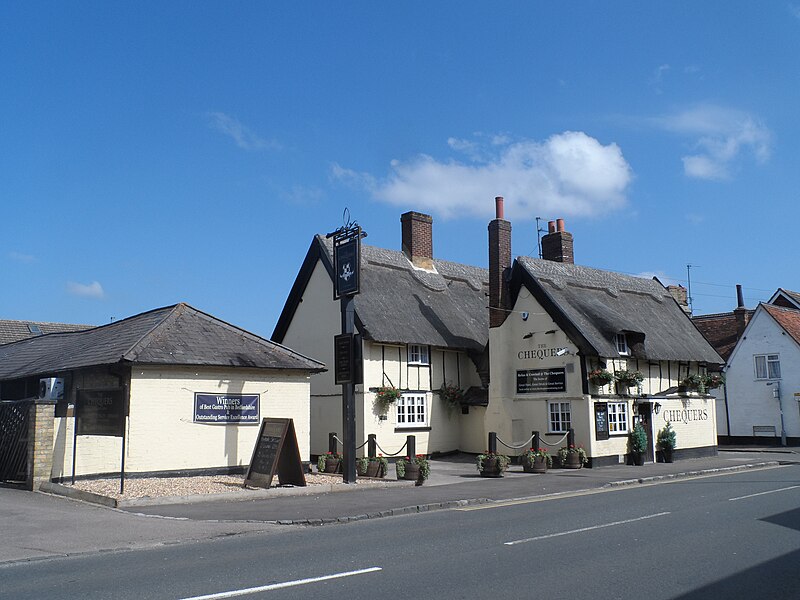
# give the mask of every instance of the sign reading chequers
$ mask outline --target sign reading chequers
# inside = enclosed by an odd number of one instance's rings
[[[195,393],[194,402],[194,422],[199,423],[224,424],[236,423],[243,424],[259,424],[259,406],[260,394],[217,394]]]

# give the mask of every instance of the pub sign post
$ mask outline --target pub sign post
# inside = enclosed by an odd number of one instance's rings
[[[357,341],[355,329],[354,296],[360,292],[360,239],[366,236],[359,225],[349,220],[349,211],[345,210],[345,225],[326,236],[333,237],[334,271],[334,299],[340,299],[342,327],[342,334],[334,337],[335,361],[335,382],[342,385],[343,449],[343,482],[348,483],[356,483],[356,440],[355,387],[360,369],[355,368],[355,345]]]

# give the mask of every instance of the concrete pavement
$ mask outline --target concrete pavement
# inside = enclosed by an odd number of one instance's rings
[[[479,477],[472,457],[461,455],[433,460],[430,479],[422,487],[388,486],[376,489],[358,485],[348,486],[340,493],[306,493],[302,495],[287,495],[285,490],[268,491],[255,499],[219,499],[205,501],[192,497],[173,499],[176,503],[113,509],[44,494],[0,487],[0,520],[4,526],[3,542],[0,546],[0,563],[110,550],[134,549],[251,532],[269,533],[284,530],[287,524],[324,524],[398,515],[473,504],[521,498],[540,497],[674,479],[682,477],[709,475],[719,471],[776,466],[782,462],[800,463],[800,449],[726,449],[714,457],[644,465],[640,467],[622,465],[592,469],[568,470],[554,469],[543,475],[524,474],[519,466],[512,466],[503,479],[486,479]]]

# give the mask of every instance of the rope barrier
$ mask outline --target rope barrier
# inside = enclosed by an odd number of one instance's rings
[[[495,439],[500,443],[507,447],[507,448],[514,449],[528,448],[534,436],[532,434],[526,441],[519,445],[510,445],[504,442],[498,437]]]
[[[333,437],[335,441],[337,441],[343,448],[344,446],[344,442],[337,437],[339,436],[334,435]]]
[[[540,443],[541,443],[548,446],[553,447],[557,446],[567,439],[569,433],[565,433],[563,437],[561,439],[554,443],[549,443],[543,439],[540,438]]]
[[[399,455],[402,451],[406,449],[407,443],[406,441],[399,451],[395,453],[389,453],[382,449],[380,445],[376,442],[376,446],[381,452],[383,454],[387,456],[395,456]]]
[[[362,448],[367,445],[368,441],[366,441],[360,445],[356,447],[356,450],[358,450]]]

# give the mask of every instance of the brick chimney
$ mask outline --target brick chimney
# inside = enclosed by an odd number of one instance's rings
[[[550,261],[574,264],[573,239],[572,234],[564,230],[564,219],[557,219],[557,221],[552,221],[548,222],[548,234],[542,237],[541,243],[542,251],[542,258]]]
[[[681,285],[670,285],[666,288],[683,311],[691,316],[691,310],[688,303],[688,295],[687,288]]]
[[[504,219],[504,198],[499,196],[495,198],[496,210],[496,218],[488,224],[489,240],[489,321],[490,327],[497,327],[503,324],[508,314],[508,289],[506,279],[506,275],[511,265],[511,223]]]
[[[429,270],[433,269],[432,216],[412,211],[401,214],[402,242],[402,251],[414,266]]]
[[[733,311],[737,327],[737,338],[742,335],[750,319],[751,315],[747,310],[744,304],[742,286],[739,284],[736,285],[737,299],[737,308]]]

